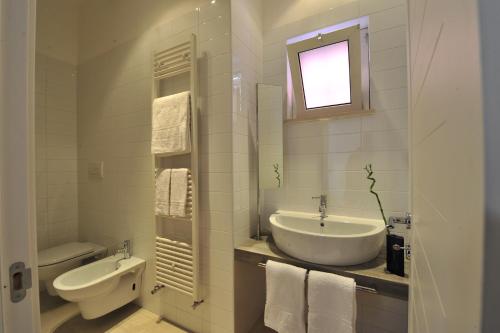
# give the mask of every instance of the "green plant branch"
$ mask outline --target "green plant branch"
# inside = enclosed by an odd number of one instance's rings
[[[371,193],[376,197],[382,217],[384,221],[386,228],[387,235],[388,234],[390,234],[389,226],[379,197],[378,193],[373,190],[374,187],[376,182],[376,179],[372,177],[373,175],[372,165],[370,164],[369,164],[364,167],[367,173],[367,177],[366,178],[372,181],[372,183],[370,187],[370,193]]]
[[[279,168],[279,164],[277,163],[275,164],[273,164],[274,170],[274,171],[276,174],[276,178],[278,183],[278,187],[281,187],[281,182]]]

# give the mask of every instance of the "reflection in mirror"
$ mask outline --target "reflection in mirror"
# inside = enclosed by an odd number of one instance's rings
[[[282,90],[281,86],[277,86],[257,84],[258,110],[258,147],[259,161],[259,189],[267,189],[278,188],[283,186],[283,131]]]

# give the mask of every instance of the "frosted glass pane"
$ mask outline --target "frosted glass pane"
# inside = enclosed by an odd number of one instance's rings
[[[351,103],[349,64],[349,52],[348,41],[341,42],[306,51],[299,53],[299,58],[305,98],[306,109],[345,104]]]

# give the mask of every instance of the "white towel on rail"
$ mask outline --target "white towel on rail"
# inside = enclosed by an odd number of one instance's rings
[[[264,319],[265,325],[280,333],[306,333],[305,322],[305,288],[306,270],[298,267],[268,260],[266,266],[266,295],[265,314]]]
[[[171,178],[171,184],[170,207],[170,215],[173,216],[186,217],[186,207],[188,196],[188,179],[189,173],[188,169],[184,168],[178,169],[172,169]]]
[[[308,333],[355,333],[356,313],[356,284],[354,279],[341,276],[329,273],[314,271],[310,271],[308,279],[308,303],[309,307],[308,316]]]
[[[152,136],[151,149],[153,154],[170,154],[189,153],[191,148],[190,131],[190,92],[183,92],[181,93],[154,99],[152,109]]]
[[[166,216],[170,214],[170,191],[171,173],[171,169],[157,169],[156,173],[155,186],[155,214],[158,215]]]

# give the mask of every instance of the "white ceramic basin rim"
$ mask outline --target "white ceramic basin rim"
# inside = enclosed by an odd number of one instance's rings
[[[330,216],[323,220],[321,220],[319,216],[298,216],[282,213],[280,214],[273,214],[271,217],[276,225],[291,232],[299,232],[304,234],[313,235],[330,238],[354,238],[373,235],[379,233],[381,228],[383,230],[384,226],[379,223],[373,223],[373,220],[362,219],[358,218],[351,218],[339,216]]]
[[[276,245],[284,252],[299,259],[319,264],[332,265],[354,265],[366,262],[376,257],[379,253],[383,244],[385,229],[385,223],[381,220],[330,215],[322,221],[317,214],[283,211],[270,215],[271,228]]]
[[[55,279],[53,285],[60,297],[68,301],[77,303],[80,310],[81,314],[84,319],[93,319],[104,315],[130,302],[139,297],[142,279],[142,274],[145,268],[146,263],[143,259],[135,257],[124,259],[122,254],[117,256],[111,256],[67,272],[63,274]]]
[[[128,259],[120,259],[120,256],[111,256],[97,261],[88,265],[82,266],[61,275],[54,281],[54,287],[59,290],[67,291],[86,288],[114,278],[126,274],[130,271],[143,266],[144,266],[145,260],[135,257],[131,257]]]

